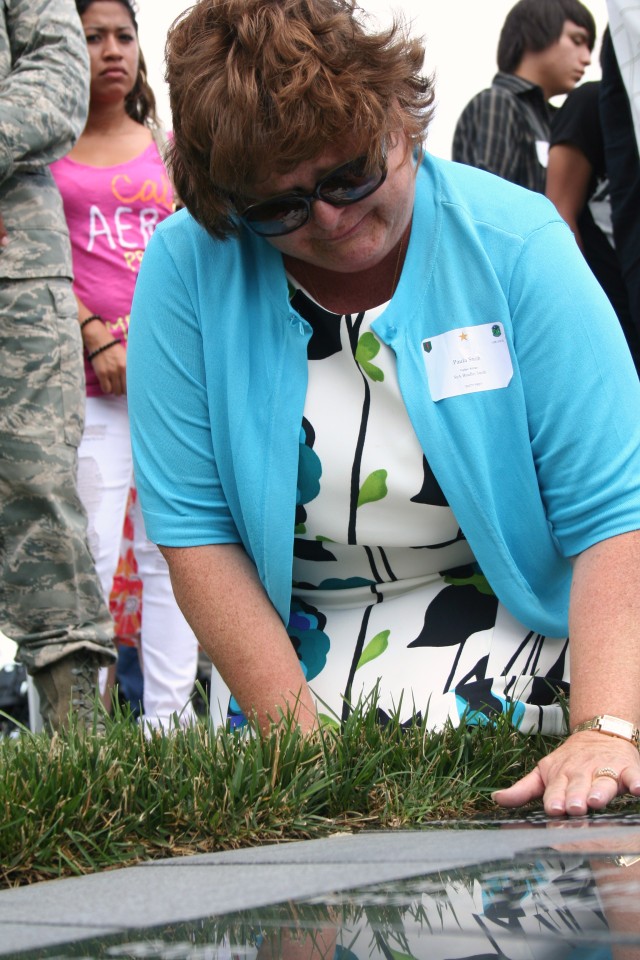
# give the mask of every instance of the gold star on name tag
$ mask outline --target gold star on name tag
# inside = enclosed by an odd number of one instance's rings
[[[461,341],[465,341],[468,340],[468,335],[464,331],[460,333],[459,338]]]

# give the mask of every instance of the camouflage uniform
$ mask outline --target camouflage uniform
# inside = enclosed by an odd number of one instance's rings
[[[86,539],[86,516],[76,491],[77,449],[83,428],[84,384],[81,340],[71,282],[71,253],[61,200],[47,165],[70,150],[86,122],[89,77],[86,44],[73,0],[0,0],[0,210],[10,242],[0,249],[0,341],[2,352],[0,383],[0,628],[19,645],[18,659],[34,673],[77,651],[95,651],[104,664],[115,661],[111,622]]]

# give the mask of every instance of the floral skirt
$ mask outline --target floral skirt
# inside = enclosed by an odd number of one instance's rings
[[[523,627],[499,602],[474,564],[436,576],[348,587],[341,581],[342,589],[294,589],[288,631],[324,723],[341,724],[357,705],[376,709],[382,723],[393,717],[403,724],[424,720],[429,728],[441,728],[446,722],[489,723],[499,714],[507,714],[514,726],[523,732],[565,733],[565,701],[569,690],[568,638],[550,638]],[[232,699],[229,718],[232,727],[245,719]]]

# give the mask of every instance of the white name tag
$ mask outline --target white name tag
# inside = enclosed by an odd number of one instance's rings
[[[538,162],[546,169],[548,166],[549,152],[550,146],[548,141],[543,141],[539,140],[535,143]]]
[[[454,330],[426,339],[422,343],[424,360],[432,399],[437,401],[445,398],[506,387],[512,379],[513,369],[508,346],[502,323],[488,323]]]

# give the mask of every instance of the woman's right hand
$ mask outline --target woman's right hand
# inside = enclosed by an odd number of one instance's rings
[[[126,351],[122,344],[118,344],[100,353],[90,361],[98,379],[103,393],[119,396],[126,394]]]
[[[293,717],[303,733],[310,733],[318,727],[317,709],[295,649],[280,618],[260,581],[255,564],[240,543],[212,543],[185,547],[159,546],[169,566],[173,590],[179,606],[199,641],[250,722],[256,722],[264,732],[269,732],[272,723]]]
[[[90,362],[99,381],[101,389],[105,394],[112,394],[118,396],[126,394],[126,351],[123,345],[119,342],[96,354]],[[115,338],[105,324],[97,319],[87,325],[82,331],[84,347],[88,354],[114,342]]]

